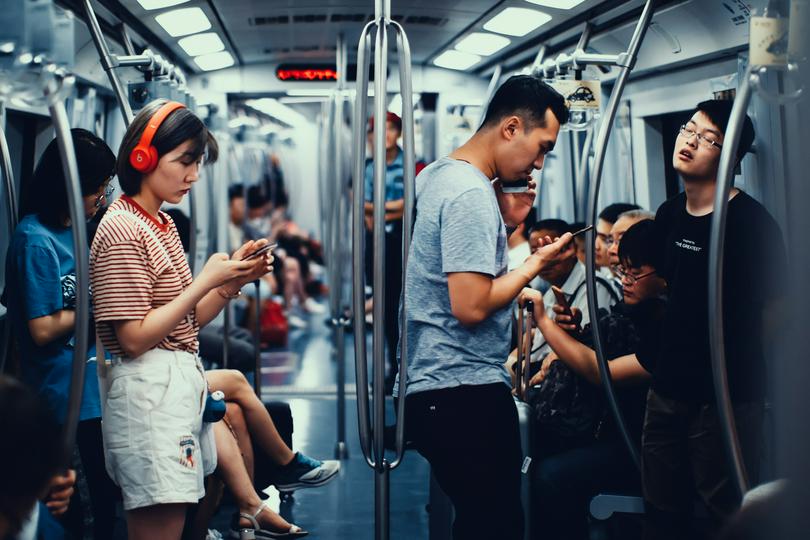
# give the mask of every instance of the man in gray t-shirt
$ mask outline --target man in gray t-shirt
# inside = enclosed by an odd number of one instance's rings
[[[571,242],[570,232],[553,243],[549,239],[515,271],[507,272],[507,231],[524,220],[535,200],[535,185],[529,174],[542,166],[545,155],[554,147],[561,124],[567,122],[568,112],[562,97],[544,82],[531,76],[513,76],[499,88],[488,107],[483,125],[463,146],[423,170],[416,179],[416,217],[403,294],[408,333],[408,375],[406,403],[408,436],[431,465],[435,476],[455,507],[454,539],[495,538],[509,540],[522,538],[523,521],[520,500],[520,469],[522,461],[517,416],[504,363],[508,354],[512,303],[524,287]],[[528,189],[520,193],[503,193],[511,184],[529,178]]]

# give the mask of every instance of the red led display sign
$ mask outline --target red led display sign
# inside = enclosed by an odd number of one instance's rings
[[[279,80],[286,81],[337,81],[337,72],[335,68],[331,67],[319,67],[313,66],[309,67],[301,66],[280,66],[276,71],[276,75]]]

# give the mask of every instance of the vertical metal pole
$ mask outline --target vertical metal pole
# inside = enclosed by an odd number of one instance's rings
[[[572,159],[575,165],[574,176],[572,179],[573,214],[575,222],[579,221],[581,215],[578,203],[581,184],[580,170],[578,166],[581,159],[581,152],[579,144],[579,136],[577,131],[569,131],[569,139],[572,149],[573,156]]]
[[[69,466],[75,442],[83,391],[84,377],[88,348],[89,310],[89,260],[83,201],[74,146],[64,102],[65,95],[71,90],[75,80],[72,76],[56,73],[53,65],[45,68],[50,71],[44,89],[57,140],[65,178],[72,232],[77,283],[74,336],[75,341],[68,406],[64,424],[63,457],[65,466]]]
[[[257,279],[254,283],[255,289],[255,320],[253,336],[254,354],[254,392],[261,401],[262,390],[261,383],[261,342],[260,338],[261,300],[261,280]]]
[[[8,236],[10,239],[18,221],[18,217],[17,200],[12,167],[10,151],[5,133],[5,129],[6,115],[4,103],[0,100],[0,173],[3,177],[7,219]],[[11,345],[10,318],[8,311],[3,326],[3,337],[0,346],[0,375],[4,372],[6,363]]]
[[[738,438],[729,388],[726,365],[724,331],[723,284],[724,253],[728,200],[732,186],[737,153],[747,108],[751,98],[751,73],[750,68],[746,71],[738,88],[725,134],[719,162],[710,236],[708,290],[709,339],[717,409],[719,415],[725,448],[732,471],[732,479],[735,488],[742,498],[748,490],[748,479]]]
[[[365,188],[364,184],[365,162],[365,133],[367,110],[371,44],[370,30],[376,22],[372,21],[367,24],[363,30],[358,44],[356,89],[352,144],[354,155],[353,171],[352,260],[352,298],[355,334],[354,338],[358,425],[361,450],[368,465],[376,469],[376,458],[371,451],[371,426],[368,384],[368,369],[366,343],[364,334],[365,322],[365,277],[364,273],[365,229]]]
[[[334,161],[335,187],[337,210],[335,224],[335,243],[332,255],[335,276],[334,285],[337,289],[335,312],[333,312],[333,320],[335,324],[335,333],[337,412],[337,439],[334,452],[336,459],[344,459],[349,457],[346,442],[346,410],[345,387],[346,375],[345,332],[348,321],[345,316],[343,305],[344,265],[347,248],[345,234],[348,216],[347,204],[345,198],[346,189],[343,162],[343,141],[346,68],[347,70],[347,45],[343,34],[339,34],[337,43],[336,67],[338,75],[334,124]]]
[[[118,101],[125,125],[129,126],[134,116],[128,100],[127,94],[122,84],[115,73],[113,60],[92,6],[91,0],[83,0],[84,11],[87,18],[87,25],[99,55],[100,61],[102,66],[106,72],[113,90]]]
[[[193,277],[197,266],[197,258],[198,248],[197,244],[198,232],[198,222],[197,199],[193,185],[188,193],[189,207],[189,259],[190,269]]]
[[[622,67],[611,94],[598,134],[591,183],[589,187],[587,225],[594,225],[597,220],[597,203],[606,152],[610,134],[618,106],[639,48],[652,17],[654,0],[647,0],[642,14],[636,27],[627,52],[628,62]],[[591,329],[603,387],[610,407],[628,450],[636,466],[640,468],[640,458],[638,448],[638,441],[634,441],[627,428],[622,411],[617,401],[602,341],[598,321],[598,300],[596,296],[595,271],[595,239],[594,230],[590,229],[586,234],[586,275],[588,308],[591,315]]]
[[[482,110],[479,119],[478,124],[479,128],[483,123],[485,119],[488,106],[499,86],[498,86],[502,73],[502,66],[499,62],[495,67],[489,84],[486,93],[485,98],[482,103]]]
[[[230,312],[231,310],[230,301],[225,305],[223,317],[223,332],[222,355],[222,363],[223,369],[227,369],[229,364],[229,342],[230,320],[231,316]]]

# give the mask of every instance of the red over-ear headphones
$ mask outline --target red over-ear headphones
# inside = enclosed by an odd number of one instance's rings
[[[170,101],[160,107],[152,116],[149,120],[144,130],[138,143],[131,152],[129,158],[129,162],[134,169],[145,174],[152,172],[157,166],[159,159],[158,153],[155,147],[151,144],[157,130],[168,115],[179,108],[185,108],[185,105],[178,102]]]

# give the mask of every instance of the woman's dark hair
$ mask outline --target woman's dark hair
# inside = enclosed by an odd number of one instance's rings
[[[654,221],[650,219],[646,219],[636,223],[626,230],[622,236],[619,246],[619,259],[622,265],[626,268],[638,268],[645,265],[656,267],[656,258],[657,250],[653,233]]]
[[[63,227],[69,216],[68,198],[62,162],[59,151],[58,142],[55,138],[48,145],[39,159],[30,183],[24,190],[21,199],[22,214],[37,214],[41,222],[52,227]],[[77,128],[71,130],[77,161],[82,196],[89,196],[98,192],[101,186],[115,174],[115,155],[103,140],[86,130]]]
[[[483,123],[479,130],[499,123],[503,118],[513,115],[518,116],[525,125],[525,129],[533,129],[539,127],[545,127],[545,112],[550,108],[561,125],[568,122],[569,112],[564,99],[562,95],[549,85],[540,79],[530,75],[516,75],[511,77],[499,87],[489,104]]]
[[[189,150],[191,159],[198,160],[204,155],[206,163],[214,163],[218,156],[218,146],[215,139],[198,116],[186,108],[180,108],[170,113],[161,124],[152,140],[152,145],[157,151],[159,158],[187,141],[193,141]],[[139,143],[144,130],[150,119],[168,100],[161,99],[152,101],[141,110],[129,126],[120,145],[116,169],[121,187],[125,194],[132,196],[140,192],[143,174],[130,166],[129,157],[132,151]]]
[[[20,529],[35,503],[43,494],[53,476],[59,472],[61,464],[61,430],[52,413],[39,396],[27,387],[5,375],[0,375],[0,428],[4,441],[0,446],[0,514],[9,521],[12,539]]]

